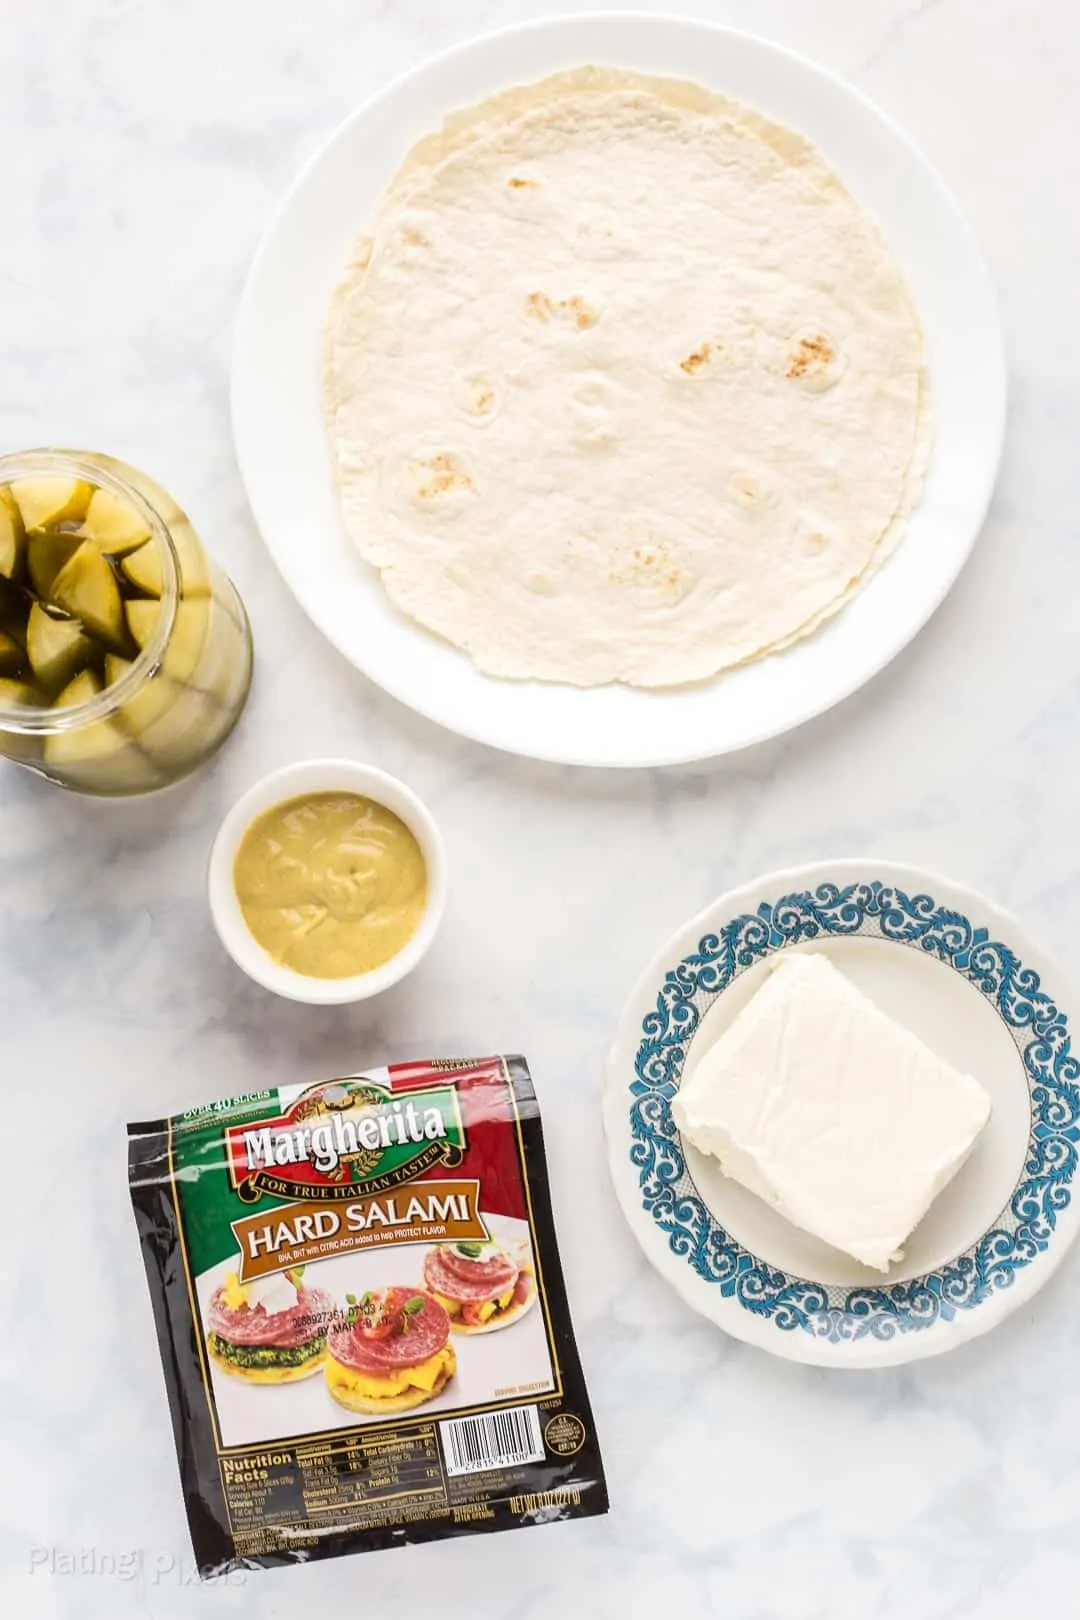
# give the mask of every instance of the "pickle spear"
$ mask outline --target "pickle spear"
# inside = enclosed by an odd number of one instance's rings
[[[109,652],[104,659],[104,684],[107,688],[117,683],[133,666],[130,660]]]
[[[215,725],[216,706],[213,697],[201,689],[174,679],[162,668],[141,685],[134,695],[118,708],[119,719],[151,761],[166,772],[187,757],[194,737],[201,736]],[[105,663],[106,685],[112,685],[133,666],[126,660],[108,654]]]
[[[0,676],[7,677],[17,675],[23,663],[25,654],[22,648],[13,636],[9,635],[6,631],[0,630]]]
[[[0,730],[0,753],[14,760],[30,761],[38,757],[40,750],[40,739],[32,735]],[[25,706],[40,707],[42,703],[41,695],[28,683],[14,679],[0,678],[0,707],[11,708]]]
[[[184,598],[210,594],[210,581],[205,560],[195,540],[190,525],[185,521],[171,535],[177,560]],[[161,554],[160,548],[151,542],[124,557],[120,566],[125,579],[146,595],[160,597],[163,593]]]
[[[87,665],[94,656],[95,645],[78,620],[53,616],[36,600],[32,605],[27,625],[26,651],[33,673],[45,688],[55,691],[68,685],[77,673]]]
[[[131,635],[140,650],[144,650],[151,638],[161,609],[161,602],[154,600],[131,600],[126,603],[125,610],[127,625]]]
[[[209,598],[197,597],[177,603],[175,620],[162,660],[163,669],[178,682],[186,682],[195,674],[201,658],[208,628],[211,603]],[[162,608],[160,602],[152,600],[129,600],[126,605],[127,627],[140,650],[148,644]]]
[[[59,474],[13,480],[9,487],[19,508],[25,528],[31,530],[65,522],[80,522],[85,515],[91,498],[93,486],[87,482]]]
[[[27,539],[27,565],[33,589],[40,598],[45,599],[49,597],[58,574],[79,548],[82,543],[77,532],[33,532]]]
[[[88,702],[102,692],[104,686],[101,679],[92,669],[84,669],[67,685],[53,701],[52,708],[72,707]]]
[[[127,745],[127,738],[111,719],[105,719],[69,732],[62,732],[47,736],[45,740],[45,758],[48,763],[67,764],[104,759],[120,753]],[[103,691],[102,679],[91,669],[83,669],[55,698],[52,707],[56,709],[74,707],[88,702]]]
[[[7,486],[0,486],[0,575],[10,580],[18,573],[25,548],[25,531],[21,513]]]
[[[42,701],[40,695],[32,685],[26,682],[7,678],[0,678],[0,706],[6,707],[23,706],[41,706]]]
[[[135,693],[119,707],[119,717],[129,732],[144,747],[148,747],[147,734],[162,717],[174,706],[186,690],[162,670],[158,670],[155,674],[147,678]],[[130,661],[111,654],[105,659],[105,677],[107,686],[115,684],[133,667]]]
[[[121,570],[126,580],[148,596],[160,597],[162,592],[162,572],[159,554],[155,546],[147,544],[123,558]]]
[[[139,790],[158,785],[157,774],[117,721],[109,717],[70,731],[51,734],[45,738],[44,758],[46,766],[63,768],[68,779],[91,791],[113,792]],[[87,702],[103,690],[101,678],[91,669],[83,669],[54,701],[53,708],[64,708]]]
[[[92,635],[114,648],[123,649],[127,644],[124,629],[124,605],[114,574],[104,556],[91,541],[82,544],[57,575],[50,594],[54,603],[64,611],[81,622]]]
[[[97,488],[91,497],[83,524],[79,532],[81,538],[91,541],[99,550],[117,557],[122,557],[143,547],[150,538],[151,531],[148,525],[131,504],[104,488]]]

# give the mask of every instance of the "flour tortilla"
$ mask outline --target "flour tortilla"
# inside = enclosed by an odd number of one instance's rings
[[[326,410],[346,528],[401,610],[468,653],[490,675],[574,683],[666,686],[701,680],[807,635],[851,598],[896,543],[919,491],[930,435],[921,325],[881,235],[804,138],[694,85],[592,68],[511,92],[456,116],[406,157],[332,302],[326,345]]]

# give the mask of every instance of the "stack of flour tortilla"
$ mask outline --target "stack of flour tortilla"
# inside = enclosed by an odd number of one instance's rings
[[[326,348],[326,409],[346,528],[400,610],[469,654],[481,670],[498,677],[654,687],[698,681],[805,637],[850,599],[897,542],[919,490],[929,436],[921,325],[881,233],[805,139],[697,86],[590,68],[505,94],[457,117],[407,155],[332,301]]]

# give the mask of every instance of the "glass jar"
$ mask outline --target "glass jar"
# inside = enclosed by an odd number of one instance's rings
[[[170,785],[202,764],[229,737],[246,701],[252,670],[252,635],[243,605],[231,581],[207,556],[186,514],[156,482],[120,460],[98,453],[47,449],[0,457],[0,753],[77,792],[108,796],[140,794]]]

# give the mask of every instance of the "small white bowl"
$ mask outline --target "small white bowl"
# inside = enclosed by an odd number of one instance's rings
[[[312,1004],[329,1005],[359,1001],[375,995],[401,980],[424,957],[445,911],[447,884],[445,848],[437,824],[423,802],[399,780],[376,768],[343,759],[316,759],[285,767],[262,778],[240,798],[222,822],[211,852],[208,877],[210,909],[219,937],[234,962],[258,984],[283,997]],[[427,903],[418,928],[403,948],[381,967],[348,978],[324,979],[302,974],[275,962],[255,940],[244,921],[234,884],[234,863],[242,840],[254,820],[266,811],[295,797],[322,792],[351,792],[371,798],[397,814],[416,836],[424,857],[428,880]]]

